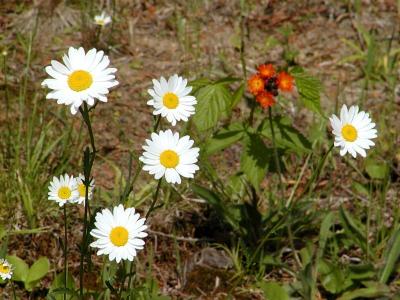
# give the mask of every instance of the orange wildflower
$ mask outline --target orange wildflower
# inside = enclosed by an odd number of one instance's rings
[[[270,78],[275,75],[275,70],[272,64],[263,64],[258,66],[258,71],[261,76],[262,77],[266,79]]]
[[[261,76],[257,74],[254,74],[248,81],[248,90],[254,95],[256,95],[263,91],[264,91],[265,85],[265,83]]]
[[[294,84],[294,78],[286,72],[283,71],[279,73],[277,77],[277,81],[278,89],[284,92],[290,92],[293,90]]]
[[[260,104],[263,108],[272,107],[275,103],[276,102],[272,94],[268,92],[264,91],[260,93],[259,93],[256,98],[256,101],[260,103]]]

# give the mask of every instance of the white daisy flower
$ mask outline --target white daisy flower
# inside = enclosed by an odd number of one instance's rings
[[[151,140],[146,139],[147,144],[142,147],[145,151],[139,159],[144,163],[143,169],[147,171],[157,179],[159,179],[164,176],[167,182],[174,184],[175,183],[181,184],[181,176],[189,178],[193,178],[195,172],[200,169],[196,164],[199,154],[199,148],[192,148],[194,142],[189,136],[185,136],[179,139],[179,133],[174,133],[170,130],[166,131],[160,131],[159,134],[153,133],[151,135]]]
[[[75,115],[84,100],[91,106],[95,103],[95,98],[103,102],[107,102],[107,96],[110,88],[115,86],[119,83],[115,79],[116,68],[108,68],[110,62],[108,56],[102,51],[98,51],[94,49],[89,50],[86,54],[82,46],[78,49],[70,47],[67,55],[62,56],[64,64],[54,60],[51,61],[51,66],[46,66],[46,72],[53,78],[42,81],[42,85],[48,87],[53,90],[47,94],[46,99],[56,99],[58,104],[71,105],[71,113]]]
[[[2,280],[11,279],[13,273],[13,269],[12,266],[8,261],[4,259],[0,259],[0,276]]]
[[[340,147],[340,155],[344,156],[348,151],[355,159],[358,152],[361,156],[366,157],[366,153],[365,149],[369,149],[376,144],[370,140],[377,137],[377,131],[375,128],[375,123],[373,123],[368,113],[359,110],[358,106],[352,106],[348,109],[346,105],[343,105],[340,114],[340,119],[334,114],[330,119],[331,125],[333,129],[333,133],[335,136],[334,146]]]
[[[107,25],[107,24],[111,23],[111,17],[109,16],[103,11],[101,14],[102,15],[97,15],[94,17],[94,21],[96,25],[102,26],[102,27]]]
[[[149,89],[148,92],[152,97],[152,99],[146,103],[156,108],[153,113],[155,115],[161,114],[161,116],[166,118],[174,127],[177,121],[182,120],[186,122],[190,116],[195,113],[195,108],[194,106],[197,102],[194,96],[189,95],[193,87],[187,86],[187,80],[175,74],[168,79],[168,81],[162,76],[159,81],[153,79],[153,89]]]
[[[77,183],[77,189],[79,193],[79,197],[77,201],[78,204],[85,204],[85,199],[86,187],[84,184],[84,175],[80,174],[79,175],[76,179]],[[88,194],[88,199],[91,200],[93,195],[93,191],[95,186],[94,180],[93,178],[91,182],[90,182]]]
[[[127,208],[125,210],[121,203],[119,206],[114,207],[113,212],[108,209],[104,209],[96,214],[95,221],[95,228],[89,233],[98,240],[91,243],[90,246],[95,248],[99,248],[97,255],[109,255],[110,262],[114,260],[118,263],[122,260],[127,260],[132,261],[137,254],[137,250],[143,249],[145,242],[141,239],[147,236],[147,232],[143,232],[148,228],[145,224],[145,218],[140,218],[140,214],[136,213],[134,208]]]
[[[48,199],[51,200],[56,201],[61,208],[66,202],[74,203],[78,201],[79,197],[79,193],[77,189],[77,183],[75,178],[67,174],[59,176],[61,178],[53,177],[52,181],[49,186]]]

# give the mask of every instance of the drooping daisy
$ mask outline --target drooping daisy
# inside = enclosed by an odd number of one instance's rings
[[[13,273],[13,269],[11,264],[6,260],[4,259],[0,259],[0,278],[1,276],[2,280],[11,279]]]
[[[56,99],[58,104],[71,105],[70,109],[72,114],[76,114],[83,101],[87,102],[91,107],[95,102],[95,98],[103,102],[107,102],[107,96],[109,89],[119,84],[115,79],[115,73],[117,69],[108,67],[110,63],[108,56],[102,51],[98,51],[95,49],[91,49],[86,54],[82,46],[78,49],[70,47],[67,55],[62,56],[64,64],[54,60],[51,61],[51,66],[46,66],[46,71],[52,78],[43,81],[41,85],[49,87],[52,91],[47,94],[46,99]]]
[[[79,197],[77,201],[78,204],[85,204],[85,199],[86,187],[84,184],[84,175],[80,174],[79,175],[76,179],[77,183],[77,189],[79,193]],[[88,195],[88,199],[91,200],[93,195],[93,191],[95,186],[94,179],[92,179],[89,186]]]
[[[49,186],[48,199],[51,200],[56,201],[61,208],[66,202],[74,203],[78,201],[79,197],[79,193],[77,189],[77,183],[75,178],[67,174],[59,176],[61,178],[53,177],[52,181]]]
[[[137,254],[137,250],[143,249],[145,242],[141,239],[147,236],[147,232],[143,232],[148,228],[145,224],[145,218],[140,218],[140,214],[136,213],[134,208],[127,208],[125,210],[121,203],[119,206],[114,207],[113,212],[108,209],[104,209],[96,214],[95,221],[95,228],[89,233],[98,240],[91,243],[90,246],[99,249],[96,255],[109,255],[109,260],[111,261],[116,260],[117,264],[122,260],[127,260],[132,261]]]
[[[94,18],[94,21],[96,25],[102,26],[102,27],[107,25],[107,24],[111,23],[111,17],[109,16],[103,11],[100,15],[96,15]]]
[[[377,131],[375,128],[375,123],[373,123],[368,113],[359,110],[358,106],[352,106],[348,109],[346,105],[343,105],[340,114],[340,120],[336,115],[332,115],[330,118],[331,125],[333,129],[333,133],[335,136],[334,146],[340,147],[340,155],[344,156],[348,151],[355,159],[358,152],[361,156],[366,157],[366,149],[369,149],[376,144],[370,140],[377,137]]]
[[[154,133],[151,134],[151,140],[146,139],[146,145],[142,146],[145,151],[139,159],[144,163],[143,169],[147,171],[157,179],[165,176],[166,181],[173,184],[176,183],[181,184],[181,176],[189,178],[193,178],[195,173],[199,168],[196,164],[199,153],[199,147],[192,148],[194,142],[189,136],[185,136],[179,139],[179,133],[174,133],[170,130],[166,131],[160,131],[158,134]]]
[[[153,98],[146,103],[156,108],[153,113],[155,115],[160,115],[166,118],[174,127],[178,121],[182,120],[186,122],[190,116],[195,113],[195,109],[194,105],[198,102],[194,96],[189,95],[193,87],[187,86],[187,80],[175,74],[168,79],[168,81],[162,76],[159,81],[154,79],[153,80],[153,88],[148,90],[149,95]]]

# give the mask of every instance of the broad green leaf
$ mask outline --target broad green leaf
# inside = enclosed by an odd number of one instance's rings
[[[372,264],[353,264],[349,265],[349,273],[348,277],[352,279],[353,280],[364,280],[371,279],[375,278],[376,274],[376,272]]]
[[[366,246],[365,227],[362,223],[357,220],[353,219],[349,213],[341,206],[339,212],[340,219],[342,224],[345,229],[346,234],[347,234],[354,239],[353,240],[357,241],[358,246],[361,247],[364,251],[366,250]]]
[[[311,151],[311,144],[296,128],[292,127],[290,119],[279,116],[275,116],[272,121],[274,129],[275,136],[275,140],[277,147],[286,148],[290,149],[298,153],[303,153]],[[271,140],[272,140],[272,135],[270,123],[269,119],[265,119],[261,124],[258,129],[262,134],[264,136]]]
[[[7,256],[6,258],[9,263],[13,266],[13,274],[12,279],[15,281],[20,281],[25,282],[27,275],[29,271],[29,267],[27,263],[26,263],[20,258],[16,256]]]
[[[388,173],[389,173],[389,169],[386,163],[382,162],[378,162],[374,160],[368,160],[366,161],[366,165],[365,167],[368,174],[372,179],[381,179],[379,180],[385,179]]]
[[[242,124],[238,122],[239,123],[233,123],[228,126],[223,128],[216,133],[213,137],[206,141],[206,144],[204,148],[205,155],[210,155],[214,153],[222,150],[243,138],[244,133],[244,129]]]
[[[288,293],[282,286],[275,282],[262,282],[258,284],[260,288],[263,292],[266,300],[290,300],[289,294]]]
[[[290,72],[294,77],[297,89],[300,96],[300,99],[304,104],[307,108],[321,115],[322,115],[320,103],[320,95],[322,90],[322,86],[320,81],[316,78],[306,73],[301,67],[295,67],[290,70]]]
[[[248,133],[244,140],[244,148],[242,154],[240,166],[242,171],[244,172],[247,178],[254,187],[259,191],[260,184],[266,175],[267,170],[272,156],[272,150],[267,147],[264,143],[260,136],[256,134]]]
[[[226,83],[214,83],[205,86],[199,89],[195,94],[198,102],[196,106],[196,113],[193,118],[193,120],[196,126],[200,131],[204,131],[211,128],[216,125],[221,116],[227,112],[230,108],[232,96],[229,90],[226,86]]]
[[[362,299],[367,298],[376,299],[380,297],[388,295],[390,291],[389,287],[383,284],[379,283],[373,283],[368,286],[369,287],[363,288],[362,288],[351,291],[345,293],[340,297],[336,300],[343,300]]]
[[[53,295],[53,299],[58,300],[62,300],[64,291],[68,294],[71,294],[75,287],[73,278],[70,272],[67,275],[67,290],[63,290],[65,289],[64,284],[64,272],[63,272],[56,275],[50,287],[49,294]],[[68,296],[67,299],[72,299],[72,296]]]
[[[342,292],[353,284],[353,281],[347,276],[347,272],[339,267],[339,266],[324,260],[320,260],[318,266],[318,270],[320,274],[320,279],[322,286],[323,284],[324,289],[333,294],[336,294]]]
[[[396,264],[397,263],[400,256],[400,229],[397,229],[393,234],[393,235],[386,250],[383,255],[385,262],[380,274],[379,281],[382,283],[386,283],[388,280],[393,271]]]
[[[27,283],[38,281],[48,273],[50,266],[49,260],[45,257],[41,257],[30,267],[26,280]]]

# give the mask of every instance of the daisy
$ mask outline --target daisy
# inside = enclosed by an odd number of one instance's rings
[[[71,105],[71,113],[75,115],[84,100],[91,106],[95,103],[95,98],[103,102],[107,102],[107,96],[110,88],[115,86],[119,83],[115,79],[116,68],[108,68],[110,62],[108,57],[103,51],[99,51],[92,49],[86,53],[82,47],[78,49],[70,47],[68,51],[68,55],[63,55],[63,60],[64,64],[54,60],[51,61],[51,66],[47,66],[45,70],[52,78],[43,81],[41,85],[49,87],[52,91],[47,94],[46,99],[56,99],[58,104]]]
[[[370,140],[377,137],[377,131],[375,128],[375,123],[373,123],[368,113],[359,110],[358,106],[351,106],[349,110],[346,105],[343,105],[340,114],[340,119],[334,114],[330,119],[331,125],[333,129],[333,133],[335,136],[334,146],[340,147],[340,155],[344,156],[348,151],[355,159],[358,152],[361,156],[366,157],[366,153],[365,149],[368,149],[376,144]]]
[[[91,243],[90,246],[99,249],[96,255],[109,255],[109,260],[111,261],[115,260],[118,264],[121,260],[126,260],[133,261],[133,259],[137,254],[137,250],[143,249],[145,242],[141,239],[147,236],[147,232],[143,232],[148,228],[144,225],[146,218],[140,218],[140,216],[137,212],[135,215],[135,208],[130,208],[124,209],[121,203],[119,206],[114,207],[113,212],[108,209],[104,209],[96,214],[95,221],[95,228],[89,233],[98,240]]]
[[[56,201],[59,205],[61,207],[68,202],[74,203],[78,201],[79,197],[79,193],[77,189],[77,184],[76,179],[66,173],[63,177],[61,174],[60,178],[54,177],[52,181],[49,186],[48,199],[51,200]]]
[[[94,17],[94,21],[96,25],[102,26],[102,27],[107,25],[107,24],[111,23],[111,17],[109,16],[103,11],[101,14],[102,15],[97,15]]]
[[[144,163],[143,169],[147,171],[157,179],[165,176],[166,181],[173,184],[176,183],[181,184],[181,176],[189,178],[193,178],[195,172],[200,169],[196,164],[199,154],[199,148],[192,148],[194,141],[187,136],[180,138],[178,133],[174,133],[170,130],[165,131],[160,131],[158,134],[154,133],[151,134],[151,140],[146,140],[147,144],[142,147],[145,151],[139,159]]]
[[[0,276],[2,280],[11,279],[12,273],[13,275],[13,270],[12,266],[8,261],[4,259],[0,259]]]
[[[187,80],[175,74],[168,79],[168,81],[162,76],[159,81],[154,79],[153,80],[153,88],[148,90],[149,95],[153,98],[146,103],[156,108],[153,113],[155,115],[160,115],[165,117],[174,127],[178,121],[182,120],[187,122],[189,117],[195,113],[195,108],[194,106],[197,102],[194,96],[189,95],[193,87],[187,86]]]
[[[84,184],[84,177],[82,174],[78,174],[80,175],[76,178],[77,184],[77,189],[79,193],[79,197],[77,201],[78,204],[85,204],[85,199],[86,187]],[[92,179],[89,186],[88,197],[89,200],[91,200],[93,195],[93,191],[95,186],[94,181],[94,179]]]

